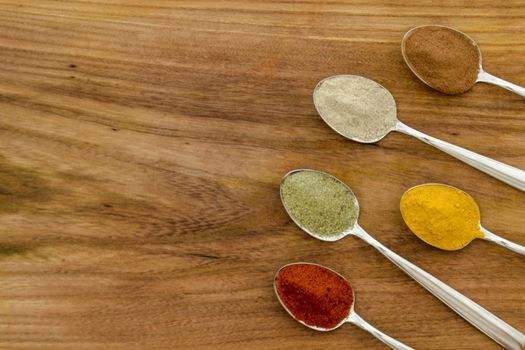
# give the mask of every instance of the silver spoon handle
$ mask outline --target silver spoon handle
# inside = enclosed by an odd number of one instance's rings
[[[347,322],[351,323],[359,327],[368,332],[388,346],[393,349],[400,350],[412,350],[414,349],[404,344],[382,332],[367,322],[354,312],[351,312],[350,316],[347,318]]]
[[[395,130],[414,137],[466,163],[477,169],[482,171],[520,190],[525,192],[525,171],[509,165],[484,156],[452,144],[433,137],[414,129],[399,121],[396,125]]]
[[[359,237],[375,248],[406,273],[435,296],[470,323],[505,348],[512,350],[521,350],[525,343],[525,335],[484,308],[430,274],[392,251],[376,240],[360,227],[357,225],[353,232]]]
[[[477,82],[483,82],[488,83],[502,87],[519,95],[525,98],[525,88],[502,79],[495,76],[482,70],[478,74]]]
[[[521,255],[525,256],[525,247],[521,245],[515,243],[499,236],[489,231],[483,227],[481,227],[481,231],[482,231],[484,235],[484,239],[495,243],[504,247]]]

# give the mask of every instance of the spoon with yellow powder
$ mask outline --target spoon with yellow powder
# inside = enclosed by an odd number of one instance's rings
[[[496,243],[521,255],[525,255],[525,247],[512,242],[489,231],[480,225],[480,213],[478,205],[470,195],[454,187],[441,184],[425,184],[412,188],[405,192],[401,199],[400,205],[401,213],[405,222],[412,232],[422,240],[435,247],[445,250],[458,250],[463,248],[476,238],[484,239]]]

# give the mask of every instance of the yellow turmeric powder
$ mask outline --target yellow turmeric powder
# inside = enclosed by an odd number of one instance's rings
[[[400,207],[403,218],[409,229],[421,239],[431,245],[444,250],[458,250],[469,244],[473,239],[485,237],[481,231],[479,207],[471,196],[460,190],[450,186],[438,184],[427,184],[412,188],[405,193],[401,199]]]

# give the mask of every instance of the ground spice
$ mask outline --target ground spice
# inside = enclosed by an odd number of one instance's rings
[[[481,54],[475,42],[462,33],[447,27],[437,26],[422,26],[411,31],[403,42],[403,50],[405,59],[408,65],[417,76],[432,88],[447,94],[459,94],[467,91],[475,84],[480,68]]]
[[[373,80],[358,76],[350,75],[339,75],[324,79],[319,83],[314,92],[314,102],[318,112],[325,122],[337,132],[353,140],[367,143],[376,142],[385,136],[397,123],[395,100],[389,91]]]
[[[359,210],[357,200],[351,191],[350,191],[340,182],[327,174],[321,172],[310,170],[303,170],[288,175],[283,182],[281,188],[283,203],[291,217],[301,226],[314,234],[327,237],[331,236],[335,236],[356,225]]]
[[[449,186],[437,184],[429,184],[416,187],[408,191],[403,195],[400,205],[402,215],[407,225],[419,238],[436,247],[446,250],[457,250],[466,246],[475,238],[483,238],[480,225],[480,211],[475,201],[466,193],[458,189]]]
[[[280,299],[295,319],[302,321],[307,325],[330,329],[335,327],[341,323],[349,314],[353,301],[353,293],[352,288],[348,282],[339,275],[328,269],[316,265],[308,264],[292,264],[280,270],[276,282],[276,289]]]

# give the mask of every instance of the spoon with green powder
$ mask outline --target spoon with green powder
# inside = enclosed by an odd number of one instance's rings
[[[358,224],[359,206],[356,196],[348,186],[333,176],[319,171],[307,169],[292,170],[284,176],[280,188],[281,199],[285,209],[293,221],[304,231],[313,237],[323,241],[336,241],[348,235],[357,236],[377,250],[435,296],[470,323],[507,349],[520,350],[525,346],[525,335],[473,301],[447,285],[428,273],[392,251],[376,240]]]
[[[396,103],[389,91],[375,81],[360,76],[350,75],[336,75],[325,79],[319,82],[314,91],[313,98],[315,106],[320,116],[331,128],[341,135],[356,142],[367,143],[376,143],[392,131],[400,132],[414,137],[449,154],[454,157],[522,191],[525,191],[525,171],[484,156],[425,134],[410,127],[397,119]]]
[[[525,247],[512,242],[497,235],[484,228],[480,223],[480,210],[474,199],[467,193],[457,188],[442,184],[425,184],[411,188],[404,193],[400,202],[400,208],[403,219],[412,232],[422,240],[435,247],[445,250],[458,250],[463,248],[476,238],[484,239],[500,245],[521,255],[525,255]]]

